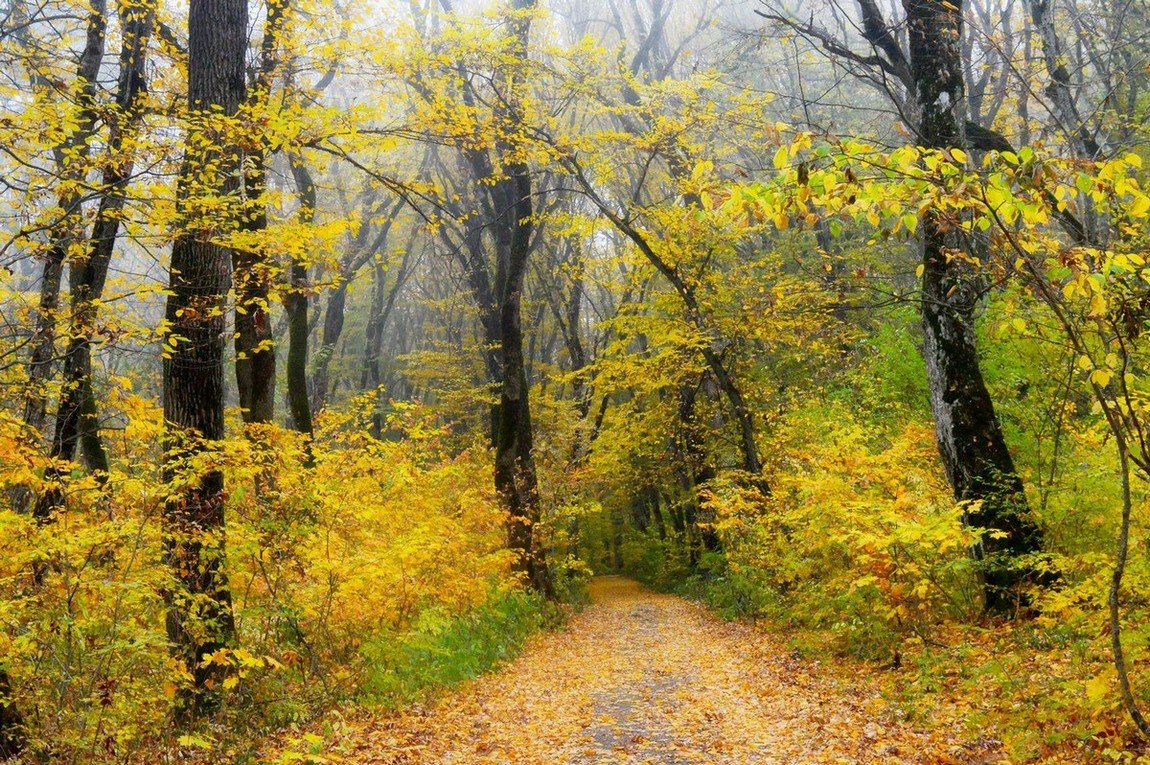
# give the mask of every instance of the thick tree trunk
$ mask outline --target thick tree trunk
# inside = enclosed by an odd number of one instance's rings
[[[532,587],[548,595],[553,591],[536,527],[540,519],[539,497],[533,445],[533,437],[523,345],[521,309],[524,280],[532,243],[534,206],[530,168],[521,160],[506,160],[515,152],[507,140],[518,130],[521,119],[518,100],[523,84],[523,73],[518,68],[526,62],[531,18],[523,13],[535,8],[535,0],[511,0],[512,14],[508,20],[512,38],[511,71],[501,77],[504,100],[497,116],[503,134],[498,149],[503,156],[504,174],[489,189],[495,216],[492,227],[498,259],[500,361],[502,375],[495,443],[495,486],[508,507],[508,545],[518,556],[516,566]]]
[[[1001,613],[1009,612],[1019,601],[1018,585],[1033,578],[1033,571],[1018,562],[1018,557],[1039,551],[1043,539],[1031,513],[982,375],[975,340],[974,311],[983,284],[972,266],[951,254],[972,249],[957,226],[937,210],[929,210],[923,220],[921,239],[923,271],[922,321],[929,388],[939,450],[956,498],[972,503],[966,519],[970,525],[991,529],[977,548],[987,609]],[[919,133],[925,146],[941,149],[969,147],[965,135],[963,79],[960,48],[961,4],[940,0],[905,0],[911,63],[919,111]]]
[[[213,240],[212,229],[234,224],[241,173],[238,148],[230,141],[218,149],[205,133],[214,111],[228,117],[236,114],[245,94],[244,61],[247,48],[247,0],[191,0],[189,8],[188,99],[194,118],[188,137],[180,184],[184,224],[172,247],[170,289],[166,312],[168,330],[163,368],[163,405],[168,430],[164,477],[168,482],[211,442],[224,438],[224,380],[228,292],[231,285],[231,252]],[[192,677],[192,687],[182,694],[178,713],[183,719],[211,710],[216,703],[215,689],[222,680],[223,664],[202,662],[205,655],[233,644],[235,629],[225,565],[223,474],[212,469],[167,502],[164,513],[164,560],[171,569],[175,587],[165,592],[168,606],[167,631],[174,652]],[[213,215],[231,217],[208,227],[197,220],[196,199],[222,192],[232,210],[212,210]]]
[[[500,386],[503,382],[503,372],[499,349],[501,344],[499,302],[486,261],[483,243],[484,221],[477,215],[465,216],[463,222],[464,234],[462,246],[455,249],[467,276],[470,290],[477,305],[484,344],[482,354],[488,381],[492,386]],[[494,173],[485,156],[476,152],[468,152],[469,167],[473,177],[478,181],[491,177]],[[499,417],[499,405],[496,401],[489,410],[489,427],[491,446],[495,447]]]

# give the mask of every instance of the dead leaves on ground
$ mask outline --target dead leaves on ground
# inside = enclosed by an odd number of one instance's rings
[[[945,733],[924,733],[902,723],[871,685],[836,680],[819,664],[795,660],[776,639],[744,624],[719,622],[700,606],[675,597],[655,594],[628,580],[608,577],[594,583],[595,603],[560,632],[540,635],[517,661],[425,707],[359,723],[339,743],[339,761],[364,765],[477,764],[541,765],[607,763],[622,765],[745,765],[873,765],[903,763],[999,763],[993,746],[965,746]]]

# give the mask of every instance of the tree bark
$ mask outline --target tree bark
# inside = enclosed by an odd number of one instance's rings
[[[24,727],[25,723],[12,698],[11,680],[6,670],[0,668],[0,759],[4,760],[17,758],[24,750],[26,746],[26,733]]]
[[[307,265],[293,261],[289,271],[290,287],[283,300],[289,323],[289,344],[287,364],[288,401],[294,429],[309,436],[313,435],[313,421],[307,386],[307,364],[309,335]],[[290,161],[293,178],[300,196],[299,217],[301,223],[309,224],[313,221],[317,202],[316,189],[312,176],[300,158],[293,156]],[[310,465],[312,460],[309,447],[307,461]]]
[[[533,433],[524,355],[521,309],[524,279],[532,242],[534,208],[531,170],[523,160],[516,158],[512,141],[521,121],[519,99],[523,83],[529,33],[535,0],[511,0],[511,14],[508,20],[511,38],[511,64],[500,78],[504,96],[496,116],[502,134],[498,146],[505,172],[488,188],[496,218],[492,223],[498,263],[500,358],[502,373],[495,443],[495,486],[508,507],[508,545],[518,556],[516,567],[532,587],[550,596],[553,590],[536,529],[540,516],[539,497],[533,445]]]
[[[244,63],[247,46],[247,0],[191,0],[189,8],[188,101],[192,116],[180,178],[180,194],[183,222],[172,249],[163,371],[163,400],[167,434],[164,479],[169,482],[188,467],[188,460],[224,436],[224,379],[228,292],[231,285],[231,252],[214,238],[214,228],[234,227],[241,181],[240,152],[233,138],[216,148],[217,139],[206,136],[215,111],[227,118],[235,115],[246,93]],[[167,631],[174,652],[192,677],[192,684],[178,699],[177,715],[184,720],[212,710],[218,702],[214,689],[222,679],[223,664],[202,661],[205,655],[232,645],[236,633],[225,564],[223,473],[211,469],[167,501],[164,512],[164,559],[172,571],[175,586],[165,593],[168,608]],[[209,226],[191,208],[206,194],[223,196],[229,209],[212,211],[216,226]]]
[[[77,101],[79,110],[76,127],[54,152],[61,188],[57,198],[60,216],[49,229],[50,243],[45,253],[24,398],[24,421],[31,439],[38,444],[43,437],[47,421],[48,392],[47,386],[52,377],[57,357],[58,314],[60,306],[60,291],[65,262],[70,248],[83,236],[80,215],[83,198],[76,186],[87,172],[86,161],[89,156],[97,118],[95,97],[100,66],[104,54],[106,30],[106,0],[94,0],[88,18],[85,45],[80,57],[77,74]],[[14,506],[18,512],[42,509],[40,501],[33,504],[34,494],[28,487],[19,487],[14,494]],[[31,73],[35,88],[51,88],[53,84],[43,82],[39,75]]]
[[[58,464],[75,460],[77,444],[82,445],[86,460],[95,472],[106,474],[110,465],[99,435],[98,409],[92,389],[92,339],[97,329],[98,303],[102,298],[118,234],[127,186],[130,181],[134,164],[131,157],[122,156],[125,143],[136,130],[140,117],[140,100],[146,89],[146,53],[154,22],[155,8],[150,4],[121,6],[122,45],[119,58],[119,73],[116,97],[116,109],[112,116],[102,178],[102,190],[87,256],[70,264],[71,316],[67,349],[64,358],[63,386],[56,416],[51,455]],[[63,505],[63,491],[57,482],[49,481],[49,487],[37,501],[36,516],[44,518]],[[49,477],[59,482],[67,468],[60,464],[49,469]]]
[[[965,517],[969,525],[990,529],[975,550],[983,580],[986,609],[1007,614],[1019,605],[1019,585],[1034,578],[1033,569],[1019,562],[1017,557],[1040,551],[1043,537],[1033,518],[982,375],[975,341],[974,312],[983,286],[975,268],[960,254],[972,251],[957,225],[933,208],[924,215],[921,238],[924,353],[939,452],[957,500],[971,503]],[[924,146],[937,149],[970,148],[965,135],[963,78],[960,47],[962,17],[960,0],[905,0],[911,66],[919,115],[919,134]]]
[[[233,250],[233,264],[235,279],[235,371],[242,418],[248,424],[273,422],[275,410],[276,360],[269,301],[274,272],[266,248],[255,250]],[[254,88],[246,95],[251,105],[267,104],[278,62],[278,45],[288,7],[288,0],[269,0]],[[257,149],[249,150],[244,169],[244,196],[251,207],[242,218],[242,228],[249,233],[257,234],[267,230],[268,218],[266,203],[268,150],[262,138]]]

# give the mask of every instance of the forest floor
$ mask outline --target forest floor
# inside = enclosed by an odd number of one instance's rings
[[[396,765],[505,763],[519,765],[576,765],[602,763],[666,765],[725,764],[834,765],[841,763],[996,763],[1004,760],[993,742],[963,742],[946,731],[921,731],[908,726],[865,678],[852,678],[816,662],[794,658],[779,639],[748,624],[721,622],[702,606],[674,596],[657,594],[630,580],[603,576],[592,583],[592,605],[571,619],[563,631],[537,635],[515,661],[426,705],[352,724],[342,737],[338,762]]]

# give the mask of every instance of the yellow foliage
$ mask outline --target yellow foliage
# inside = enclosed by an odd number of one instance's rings
[[[317,464],[313,471],[302,470],[303,442],[299,435],[270,426],[215,445],[199,457],[194,469],[223,468],[228,488],[227,565],[239,633],[238,646],[203,657],[228,668],[223,687],[225,709],[239,714],[252,703],[262,705],[264,719],[284,721],[306,717],[311,706],[354,691],[364,670],[360,645],[383,634],[402,634],[421,614],[464,615],[518,584],[509,574],[510,555],[504,548],[504,515],[492,493],[487,453],[482,447],[449,457],[435,431],[396,442],[380,442],[344,426],[347,416],[330,418],[313,446]],[[79,474],[62,479],[69,506],[49,526],[37,526],[29,516],[0,513],[0,620],[14,628],[0,632],[0,647],[15,688],[15,703],[32,725],[33,751],[50,746],[57,757],[87,761],[96,750],[121,761],[147,761],[156,746],[176,744],[169,717],[178,689],[191,680],[181,663],[168,658],[164,596],[174,585],[161,557],[160,510],[169,491],[159,479],[155,450],[162,427],[158,408],[122,391],[110,398],[128,419],[123,437],[108,441],[116,454],[107,485]],[[34,453],[25,446],[18,421],[0,418],[0,490],[22,485],[39,491]],[[197,735],[196,744],[221,757],[237,743]],[[43,571],[42,585],[32,582],[33,569]]]

